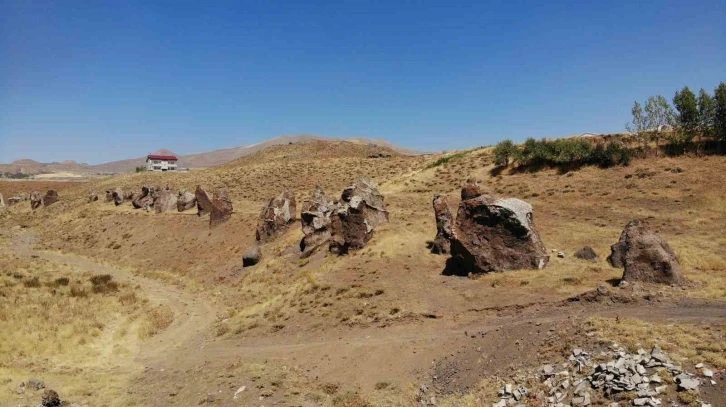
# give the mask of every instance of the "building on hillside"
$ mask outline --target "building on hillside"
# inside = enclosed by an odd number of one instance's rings
[[[148,154],[146,162],[148,171],[176,171],[178,158],[174,155],[170,155]]]

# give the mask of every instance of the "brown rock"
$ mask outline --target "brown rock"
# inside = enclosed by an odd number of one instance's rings
[[[125,199],[124,197],[124,193],[120,188],[116,188],[112,193],[112,197],[115,205],[117,206],[122,205]]]
[[[42,396],[41,403],[42,407],[56,407],[61,406],[61,401],[57,392],[50,389],[46,389]]]
[[[377,185],[370,179],[362,178],[353,185],[346,188],[343,192],[340,204],[331,216],[331,235],[329,249],[332,253],[341,255],[345,254],[350,250],[360,249],[371,239],[375,227],[381,224],[388,223],[388,212],[384,202],[384,198],[377,189]]]
[[[461,200],[472,199],[482,195],[483,193],[477,181],[472,178],[468,178],[465,185],[462,189],[461,194]]]
[[[439,195],[435,195],[433,199],[433,206],[437,228],[437,233],[431,248],[432,253],[439,254],[446,254],[450,253],[451,241],[453,234],[453,228],[454,222],[453,217],[449,208],[446,196]]]
[[[195,191],[195,196],[197,204],[198,211],[197,216],[203,216],[212,212],[212,196],[208,192],[198,185]]]
[[[161,190],[154,193],[153,207],[156,214],[172,211],[177,210],[177,195],[169,190]]]
[[[113,190],[110,189],[105,191],[105,197],[104,202],[112,202],[114,201],[114,197],[113,196],[114,190]]]
[[[623,281],[637,281],[668,284],[678,284],[682,282],[679,263],[673,251],[668,244],[643,221],[631,221],[625,227],[618,242],[611,246],[611,254],[607,260],[615,267],[624,267]]]
[[[38,208],[42,205],[42,198],[40,192],[36,191],[33,191],[30,195],[30,197],[31,209],[34,210]]]
[[[89,195],[88,200],[89,203],[98,201],[99,197],[98,196],[95,192],[91,192]]]
[[[270,241],[282,234],[288,229],[290,223],[294,222],[296,213],[296,201],[294,196],[289,190],[285,189],[276,197],[271,199],[262,209],[258,220],[256,232],[256,240],[262,243]]]
[[[44,206],[49,206],[55,203],[59,200],[59,196],[56,190],[52,189],[48,190],[43,198],[43,202]]]
[[[331,215],[335,208],[333,202],[327,198],[319,185],[314,192],[311,199],[303,202],[301,210],[301,216],[302,230],[305,235],[300,243],[301,254],[300,257],[303,258],[310,256],[317,248],[329,243],[331,232]]]
[[[210,213],[210,227],[215,227],[228,221],[231,217],[233,210],[232,202],[228,195],[227,191],[224,189],[217,189],[213,195],[211,212]]]
[[[184,190],[180,190],[178,194],[177,207],[178,212],[183,212],[190,209],[194,208],[197,204],[196,198],[194,194],[188,191]]]
[[[153,206],[154,200],[154,188],[147,186],[142,186],[141,193],[134,196],[132,203],[133,207],[137,209],[149,209]]]
[[[585,260],[594,261],[596,260],[598,256],[597,256],[596,252],[592,248],[588,246],[584,246],[583,248],[578,251],[574,254],[574,257]]]
[[[516,198],[497,199],[487,195],[482,195],[465,200],[460,203],[455,224],[453,237],[451,241],[451,253],[458,267],[457,273],[485,273],[497,271],[520,269],[543,269],[550,259],[534,225],[531,205]],[[468,195],[471,191],[470,184],[462,190],[462,195]]]

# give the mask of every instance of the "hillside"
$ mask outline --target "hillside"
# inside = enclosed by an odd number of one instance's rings
[[[726,226],[725,186],[711,182],[726,171],[725,156],[635,159],[630,165],[603,169],[593,166],[567,172],[554,170],[494,172],[492,149],[484,148],[430,156],[405,156],[385,146],[337,141],[308,140],[274,145],[214,168],[186,173],[140,173],[97,179],[63,189],[60,202],[31,214],[28,205],[13,206],[0,221],[0,230],[38,238],[36,255],[55,256],[64,263],[95,269],[102,267],[137,279],[138,288],[167,299],[177,319],[163,343],[149,342],[154,352],[138,353],[144,368],[128,368],[135,405],[171,405],[181,399],[220,405],[267,405],[374,406],[407,406],[420,404],[422,384],[429,389],[425,396],[444,406],[494,405],[498,388],[539,370],[544,363],[566,363],[574,348],[588,349],[595,356],[615,342],[634,350],[658,344],[690,372],[699,361],[719,370],[726,368],[722,354],[726,347],[726,243],[721,232]],[[431,204],[434,194],[447,195],[453,212],[459,203],[461,185],[472,176],[494,196],[520,198],[532,204],[534,220],[547,249],[564,252],[564,259],[553,255],[546,269],[499,272],[471,278],[444,275],[448,257],[432,254],[427,247],[437,231]],[[255,227],[263,204],[285,187],[293,191],[299,207],[318,183],[330,197],[339,198],[343,188],[362,175],[377,181],[390,213],[390,223],[377,228],[365,248],[340,257],[323,250],[304,260],[295,254],[302,236],[299,220],[279,239],[262,246],[263,260],[254,267],[241,268],[241,255],[254,244]],[[618,289],[621,272],[604,261],[626,222],[645,218],[673,246],[689,284],[683,287],[640,284]],[[229,222],[210,230],[208,221],[192,212],[156,214],[103,202],[87,203],[87,192],[119,187],[136,191],[144,184],[191,189],[198,185],[227,188],[235,209]],[[700,396],[717,406],[726,384],[720,377],[716,385],[703,385]],[[587,244],[600,256],[593,263],[575,258],[572,254]],[[593,392],[593,406],[611,402]],[[93,347],[114,337],[111,333],[99,336]],[[527,384],[535,392],[542,384],[534,379]]]
[[[83,173],[91,171],[91,167],[87,164],[84,163],[80,164],[72,160],[60,162],[46,163],[42,163],[29,159],[23,159],[14,161],[8,164],[0,164],[0,174],[9,173],[13,174],[17,173],[28,174],[32,175],[37,174],[59,172],[79,172]]]

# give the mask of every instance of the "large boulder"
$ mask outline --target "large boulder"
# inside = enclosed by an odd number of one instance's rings
[[[613,267],[624,267],[623,280],[628,281],[637,281],[668,284],[678,284],[682,282],[679,263],[674,252],[666,242],[643,221],[631,221],[625,227],[618,242],[611,246],[611,253],[608,260]]]
[[[451,253],[461,273],[485,273],[497,271],[523,269],[542,269],[548,264],[549,257],[534,224],[532,207],[529,203],[513,198],[499,199],[479,192],[472,194],[473,183],[468,183],[461,196],[474,196],[460,203],[451,241]]]
[[[271,199],[262,209],[258,221],[256,231],[256,240],[261,243],[267,242],[273,240],[287,230],[290,223],[294,222],[296,213],[296,201],[294,196],[289,190],[285,189],[276,197]]]
[[[439,195],[435,195],[432,202],[436,221],[437,233],[431,248],[432,253],[439,254],[449,254],[451,249],[451,240],[453,237],[453,231],[454,221],[448,203],[446,196]]]
[[[388,212],[385,205],[383,195],[378,191],[377,186],[371,179],[363,178],[343,190],[340,204],[331,216],[331,235],[329,249],[332,253],[341,255],[346,253],[350,250],[360,249],[370,240],[376,227],[381,224],[388,223]]]
[[[310,256],[317,248],[329,243],[331,232],[331,215],[335,208],[334,203],[326,197],[321,188],[317,187],[310,200],[303,201],[301,212],[301,217],[302,229],[304,236],[300,243],[301,255],[301,259]]]
[[[197,204],[197,208],[198,210],[197,215],[201,217],[212,212],[212,195],[210,194],[200,186],[198,185],[195,190],[195,197]]]
[[[177,210],[177,195],[171,191],[166,190],[155,191],[154,195],[153,206],[154,210],[157,214]]]
[[[197,204],[196,198],[194,194],[186,190],[181,190],[178,192],[177,207],[178,212],[183,212],[190,209],[194,208]]]
[[[30,199],[31,209],[34,210],[38,208],[42,205],[42,197],[39,191],[32,191],[30,195]]]
[[[113,201],[116,206],[122,205],[124,203],[125,197],[123,190],[120,188],[116,188],[112,193],[112,195]]]
[[[153,206],[154,200],[154,188],[147,186],[142,186],[141,193],[134,196],[132,200],[132,204],[134,208],[139,209],[149,209]]]
[[[51,189],[46,192],[46,193],[43,198],[43,202],[44,206],[49,206],[55,203],[59,200],[59,196],[56,190]]]
[[[113,194],[115,190],[109,189],[105,191],[105,195],[104,202],[112,202],[114,201],[114,197]]]
[[[228,195],[227,191],[224,189],[217,189],[214,194],[212,200],[212,206],[210,214],[210,227],[215,227],[228,221],[231,217],[233,210],[232,202]]]

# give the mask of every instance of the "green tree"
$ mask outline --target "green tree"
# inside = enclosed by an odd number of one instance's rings
[[[721,82],[714,92],[714,126],[713,124],[714,134],[720,141],[726,141],[726,83]]]
[[[657,152],[662,129],[668,126],[675,126],[676,116],[674,110],[668,102],[666,98],[661,95],[651,96],[647,101],[645,105],[645,120],[647,129],[652,135],[656,143],[656,156]]]
[[[631,108],[631,113],[633,117],[631,122],[626,124],[626,130],[631,133],[642,134],[647,128],[647,118],[644,113],[643,109],[639,103],[635,101],[632,110]]]
[[[494,149],[495,165],[507,167],[511,159],[513,162],[516,158],[518,153],[518,148],[509,138],[498,143],[497,144]]]
[[[673,102],[678,112],[678,124],[682,133],[682,137],[680,141],[685,143],[692,141],[698,130],[699,122],[699,116],[697,99],[695,94],[686,86],[681,91],[677,91],[674,97]]]

